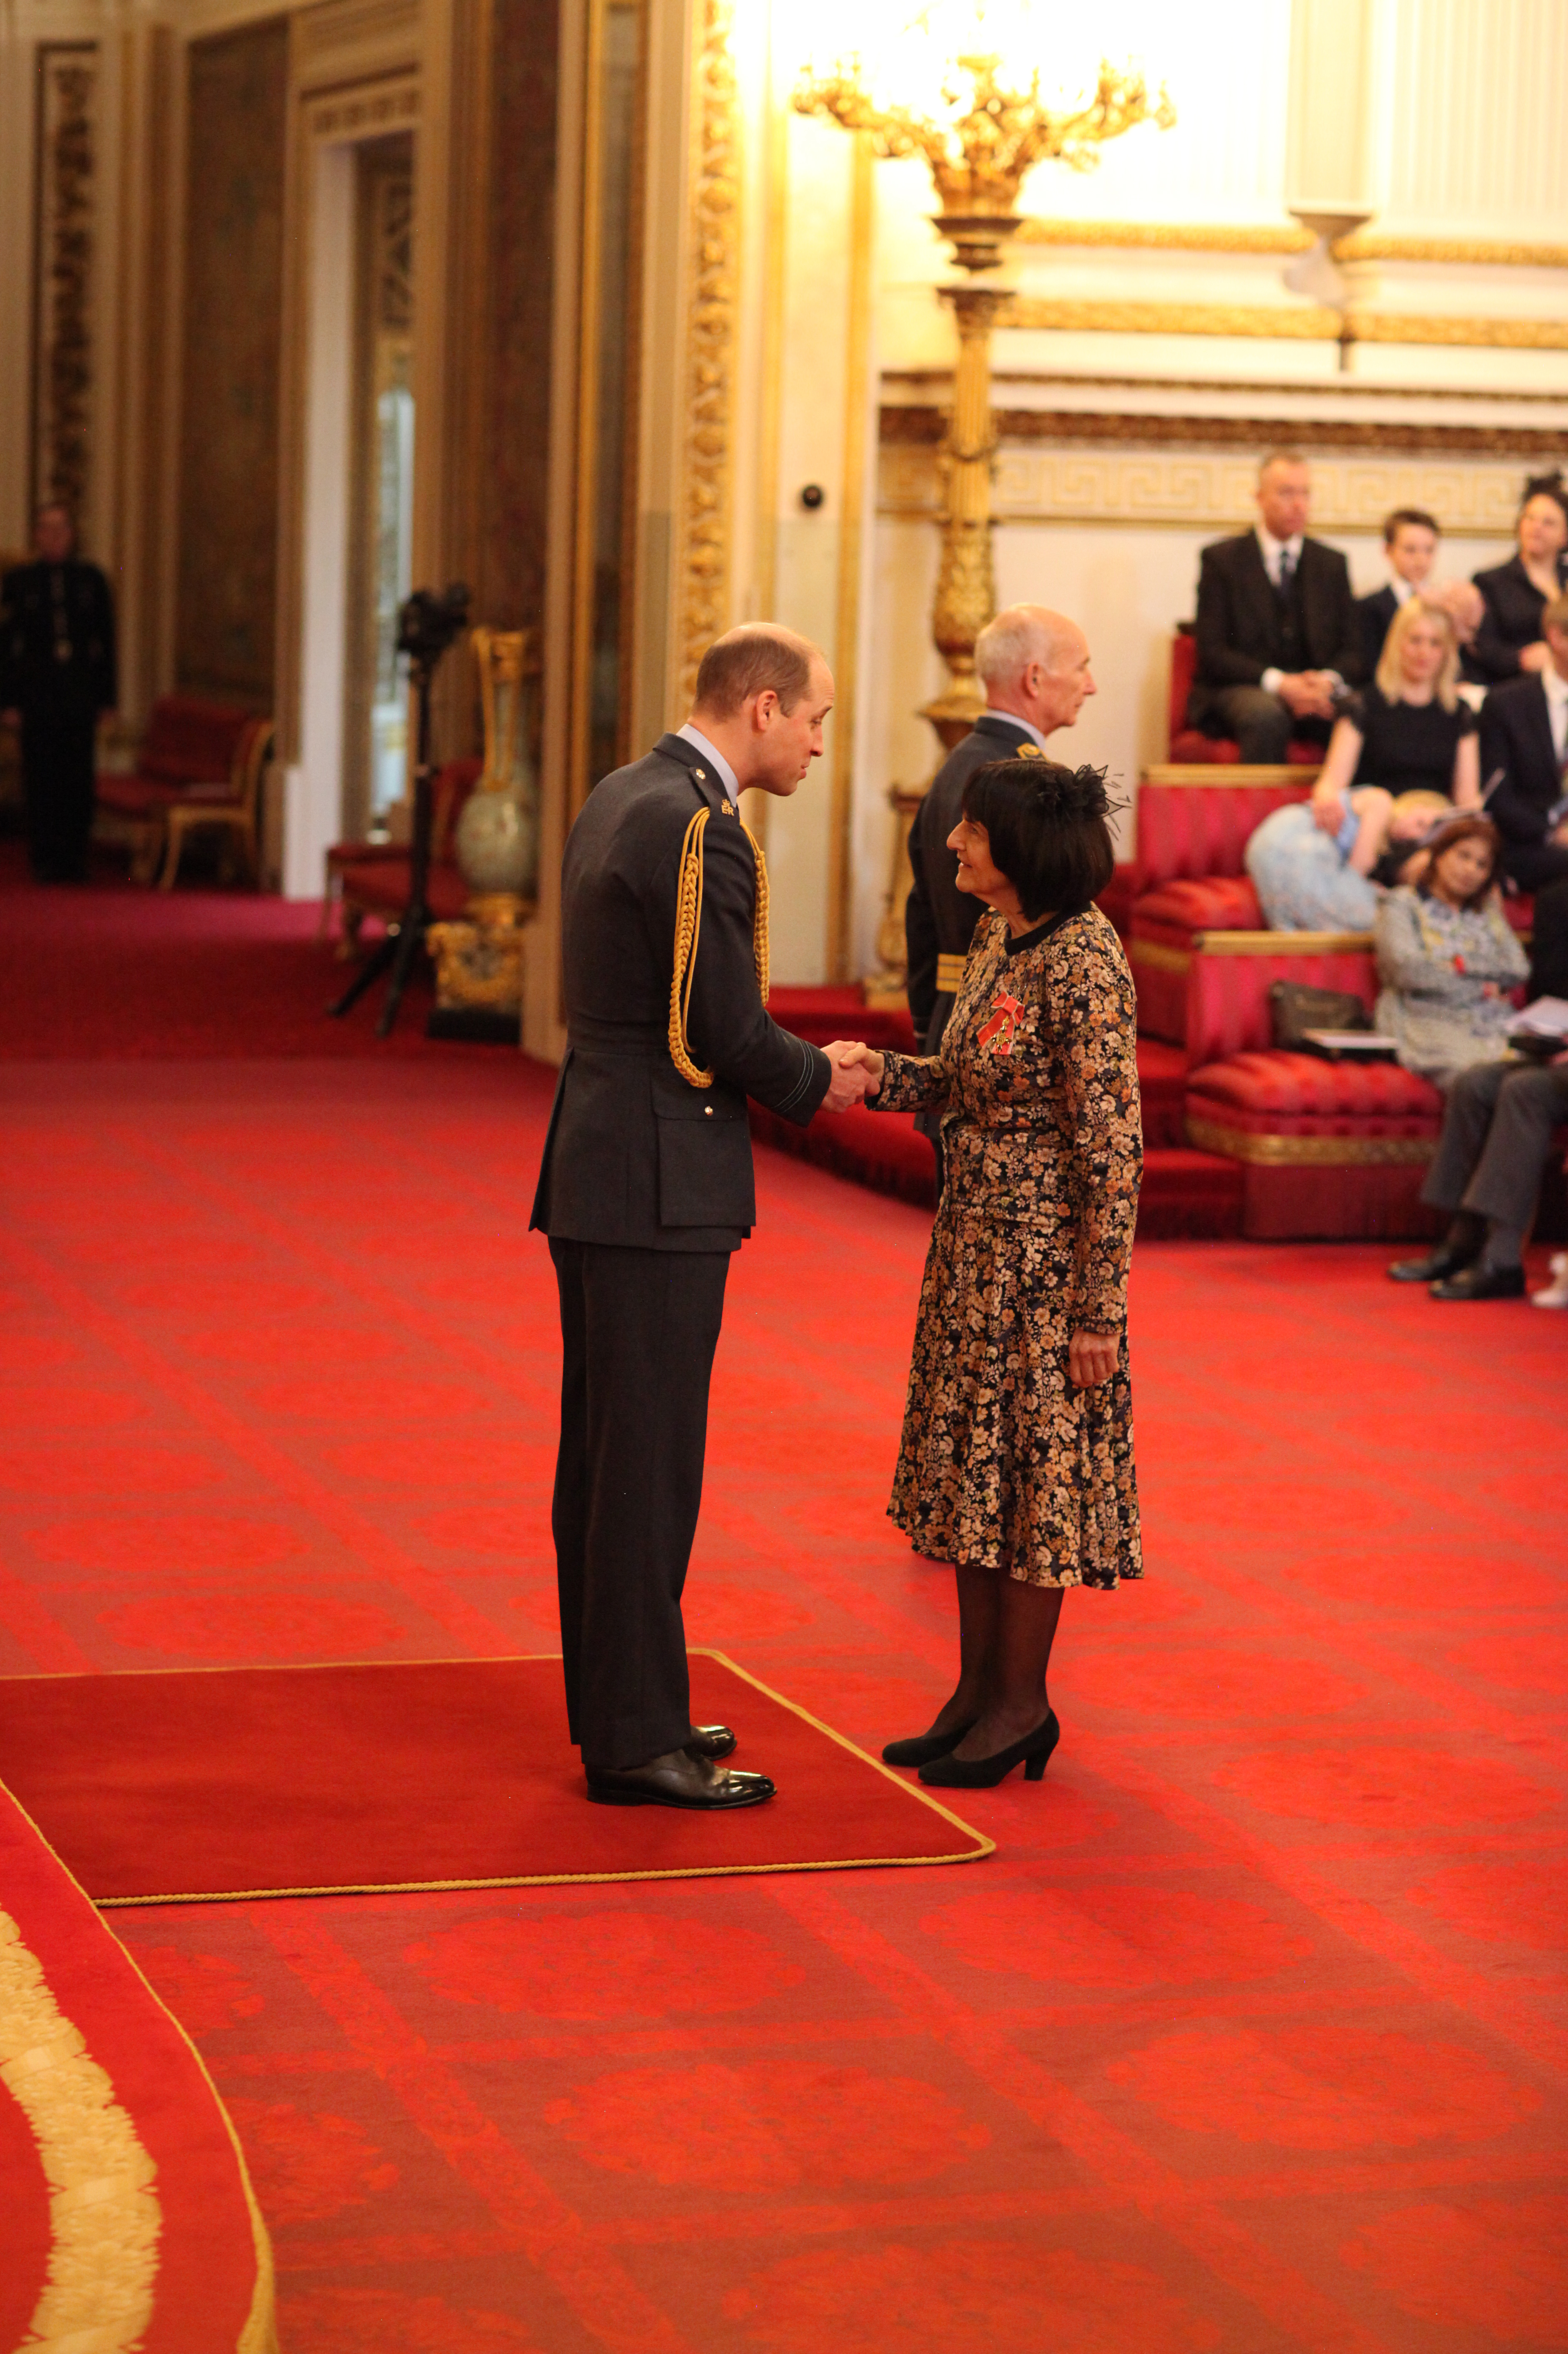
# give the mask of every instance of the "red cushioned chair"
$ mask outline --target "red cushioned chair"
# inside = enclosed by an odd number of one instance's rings
[[[186,835],[196,829],[217,827],[238,839],[252,881],[259,879],[260,793],[272,744],[272,722],[255,714],[185,695],[158,696],[152,708],[132,773],[101,773],[97,779],[98,809],[129,832],[132,845],[132,878],[149,883],[162,858],[161,886],[172,888]]]
[[[1337,1063],[1269,1048],[1246,1052],[1192,1071],[1187,1091],[1187,1132],[1192,1146],[1238,1161],[1243,1178],[1242,1233],[1250,1238],[1377,1238],[1422,1235],[1435,1232],[1440,1221],[1419,1199],[1419,1189],[1442,1125],[1442,1097],[1431,1084],[1392,1063]]]
[[[407,843],[358,842],[337,844],[327,850],[321,929],[324,934],[330,921],[335,885],[341,910],[341,955],[346,959],[357,954],[361,927],[367,915],[395,922],[406,907],[411,885],[411,861]],[[471,892],[456,864],[452,846],[457,820],[482,769],[482,760],[471,758],[446,763],[436,774],[432,786],[431,857],[428,880],[428,900],[436,920],[455,920],[463,915]]]
[[[1187,724],[1186,713],[1196,670],[1197,648],[1191,624],[1181,626],[1173,637],[1169,707],[1169,762],[1179,764],[1230,765],[1240,763],[1239,746],[1233,740],[1207,735]],[[1288,763],[1319,767],[1324,755],[1321,745],[1292,739],[1287,756]]]
[[[1261,929],[1264,917],[1243,863],[1246,842],[1256,826],[1277,808],[1308,797],[1313,778],[1284,766],[1271,769],[1147,769],[1140,782],[1138,803],[1137,885],[1129,917],[1128,955],[1137,982],[1139,1025],[1143,1034],[1180,1044],[1185,1038],[1187,978],[1194,937],[1202,931]]]

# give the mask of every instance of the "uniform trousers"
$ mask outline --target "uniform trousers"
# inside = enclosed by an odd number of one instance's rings
[[[552,1511],[570,1736],[588,1766],[620,1771],[682,1747],[690,1737],[690,1693],[681,1598],[700,1507],[711,1369],[722,1320],[729,1253],[665,1251],[551,1238],[564,1339],[561,1432]]]
[[[43,883],[85,881],[95,792],[97,710],[60,699],[24,708],[21,751],[29,863],[35,877]]]
[[[1459,1073],[1449,1091],[1438,1148],[1421,1191],[1424,1201],[1449,1213],[1460,1208],[1520,1234],[1530,1225],[1550,1150],[1553,1126],[1568,1118],[1568,1066],[1554,1068],[1496,1062],[1474,1065]]]

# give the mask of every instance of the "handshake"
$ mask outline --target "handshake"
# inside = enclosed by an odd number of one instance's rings
[[[884,1057],[863,1043],[832,1042],[824,1050],[832,1067],[832,1078],[821,1108],[839,1113],[874,1096],[880,1091],[884,1070]]]

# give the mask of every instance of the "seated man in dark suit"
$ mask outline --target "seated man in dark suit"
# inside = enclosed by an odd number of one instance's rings
[[[1260,467],[1256,494],[1260,520],[1253,530],[1205,547],[1202,557],[1196,619],[1197,673],[1189,703],[1188,724],[1235,738],[1243,763],[1282,763],[1293,735],[1327,742],[1339,696],[1365,672],[1346,559],[1339,552],[1304,534],[1310,504],[1309,469],[1298,454],[1273,454]]]
[[[1520,886],[1533,892],[1568,875],[1568,593],[1548,600],[1542,616],[1548,657],[1546,666],[1491,689],[1481,714],[1481,769],[1488,811],[1503,837],[1505,871]]]
[[[906,988],[919,1052],[934,1055],[939,1047],[982,903],[957,888],[957,858],[947,841],[962,815],[962,795],[969,776],[990,761],[1044,754],[1048,736],[1075,723],[1085,699],[1096,693],[1087,642],[1077,624],[1046,608],[1022,603],[1002,610],[981,631],[975,643],[975,664],[987,696],[987,709],[941,766],[916,813],[907,844],[914,877],[906,907]],[[935,1115],[921,1114],[917,1122],[938,1150],[938,1185],[941,1178],[939,1128]]]
[[[1361,634],[1363,672],[1368,678],[1375,672],[1390,624],[1409,597],[1425,589],[1436,559],[1441,526],[1427,511],[1405,508],[1393,511],[1383,521],[1383,547],[1393,578],[1388,586],[1356,600],[1356,619]]]
[[[1422,1189],[1422,1200],[1450,1214],[1452,1223],[1444,1239],[1422,1258],[1395,1262],[1388,1271],[1396,1281],[1427,1283],[1434,1298],[1448,1301],[1521,1298],[1526,1288],[1521,1253],[1557,1124],[1568,1118],[1568,1055],[1565,1052],[1544,1066],[1498,1062],[1474,1065],[1460,1073],[1448,1095],[1439,1145]]]

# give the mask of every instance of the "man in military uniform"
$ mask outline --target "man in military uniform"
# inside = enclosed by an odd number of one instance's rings
[[[915,878],[905,907],[908,1002],[920,1052],[934,1055],[939,1049],[982,904],[956,887],[957,860],[947,841],[961,816],[964,787],[975,770],[993,760],[1044,756],[1048,736],[1075,723],[1085,699],[1095,693],[1087,641],[1077,625],[1059,613],[1029,603],[1004,608],[981,631],[975,643],[976,667],[987,695],[987,709],[943,764],[916,814],[907,848]],[[930,1137],[937,1156],[938,1190],[942,1181],[942,1157],[938,1118],[922,1114],[916,1123]]]
[[[114,620],[110,588],[101,568],[76,557],[74,528],[69,508],[55,502],[39,508],[35,523],[36,561],[7,573],[0,584],[0,709],[20,733],[27,846],[33,875],[42,883],[73,883],[86,880],[88,841],[92,823],[98,723],[117,701]]]
[[[738,812],[744,787],[792,795],[819,754],[834,685],[821,651],[792,632],[763,624],[729,631],[703,658],[691,721],[593,790],[567,843],[562,880],[563,978],[568,1034],[531,1223],[546,1233],[558,1282],[564,1351],[562,1418],[553,1510],[569,1731],[582,1755],[591,1798],[705,1809],[755,1804],[774,1795],[770,1779],[722,1766],[736,1741],[726,1726],[692,1726],[681,1597],[700,1503],[710,1378],[730,1257],[756,1221],[747,1096],[799,1124],[863,1098],[865,1077],[849,1044],[819,1050],[777,1026],[765,1012],[767,896],[762,857]]]

